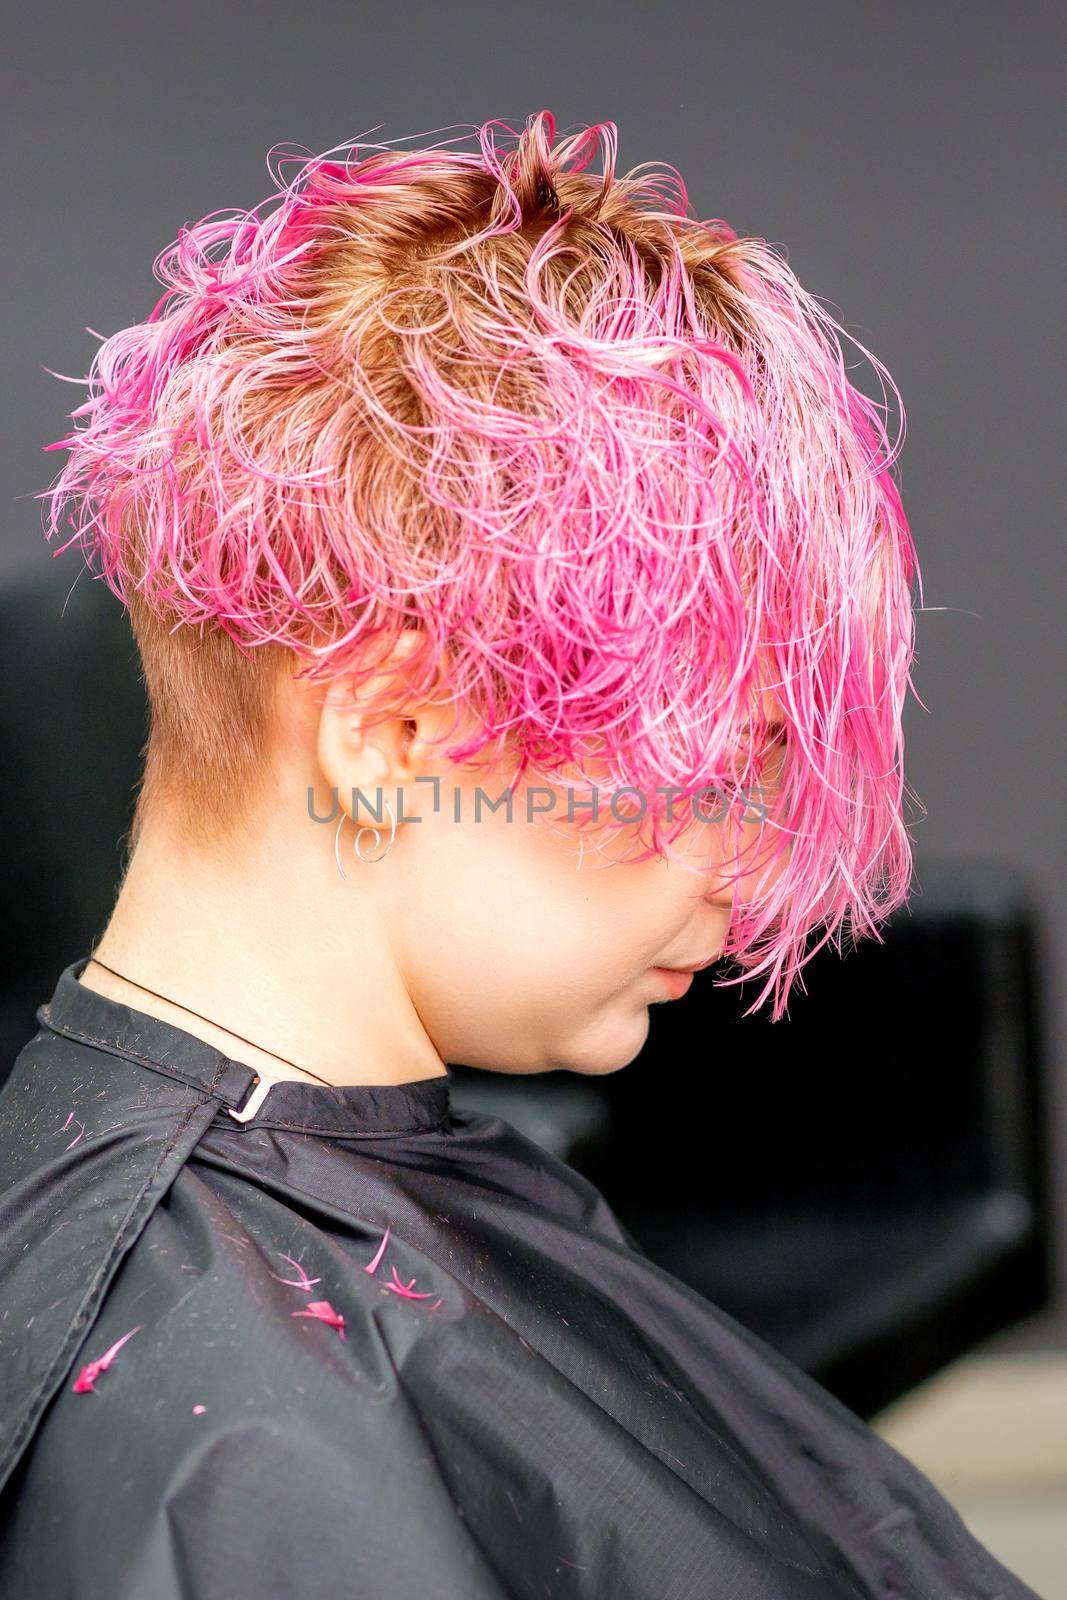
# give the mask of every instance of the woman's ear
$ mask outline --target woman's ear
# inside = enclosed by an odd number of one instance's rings
[[[411,781],[413,775],[410,758],[423,709],[405,703],[403,666],[420,642],[421,636],[413,630],[401,633],[388,660],[368,678],[358,678],[351,670],[330,681],[321,700],[317,738],[317,757],[326,786],[335,791],[342,809],[349,811],[355,789],[377,806],[377,789],[388,795]],[[370,723],[364,708],[385,691],[392,694],[397,710]]]
[[[354,694],[351,679],[344,677],[331,682],[322,700],[317,737],[317,756],[326,786],[337,793],[341,808],[349,811],[353,789],[370,795],[376,788],[390,785],[392,764],[387,749],[390,723],[381,723],[369,734],[359,699]]]

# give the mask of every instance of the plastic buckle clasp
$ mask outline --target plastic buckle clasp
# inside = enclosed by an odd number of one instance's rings
[[[251,1091],[245,1103],[238,1108],[230,1107],[226,1108],[235,1120],[242,1123],[246,1122],[257,1113],[273,1085],[284,1080],[257,1072],[253,1078]]]

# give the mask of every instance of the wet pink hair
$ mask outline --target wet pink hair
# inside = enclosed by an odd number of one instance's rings
[[[692,216],[682,177],[666,165],[616,175],[616,126],[605,122],[557,141],[554,118],[544,110],[520,131],[489,121],[464,141],[405,151],[353,142],[310,160],[266,204],[184,226],[154,265],[166,292],[146,320],[104,339],[92,363],[81,428],[46,448],[71,451],[50,498],[49,539],[69,506],[74,537],[115,592],[180,625],[217,625],[247,654],[268,643],[297,652],[312,678],[355,669],[405,629],[421,629],[424,646],[406,671],[430,696],[443,658],[449,694],[475,716],[478,733],[448,747],[455,761],[518,754],[518,773],[568,781],[594,756],[602,790],[632,786],[648,795],[654,849],[665,850],[694,819],[686,800],[716,782],[728,793],[758,785],[770,741],[766,694],[780,707],[788,741],[782,779],[767,824],[778,871],[736,904],[725,954],[774,988],[776,1018],[801,967],[831,936],[870,934],[907,896],[913,862],[903,819],[902,712],[913,656],[912,580],[918,571],[884,420],[891,377],[867,350],[884,402],[870,401],[847,377],[839,327],[767,242]]]

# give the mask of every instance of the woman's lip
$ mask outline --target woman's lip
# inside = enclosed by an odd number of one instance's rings
[[[687,992],[693,981],[693,971],[674,968],[660,967],[650,969],[659,976],[673,998],[679,998]]]
[[[720,954],[716,953],[701,962],[684,966],[660,967],[655,970],[692,974],[704,970],[720,959]]]

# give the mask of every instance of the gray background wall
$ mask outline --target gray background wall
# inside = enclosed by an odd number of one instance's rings
[[[60,4],[38,0],[7,36],[5,322],[9,337],[0,586],[46,564],[39,501],[61,459],[39,451],[62,433],[81,392],[43,370],[84,375],[95,344],[85,326],[107,333],[145,315],[159,294],[150,262],[181,224],[216,208],[257,204],[272,188],[263,159],[277,141],[321,149],[378,127],[384,140],[497,116],[514,124],[548,106],[561,126],[610,118],[620,126],[620,168],[659,158],[683,170],[696,210],[783,245],[796,272],[890,368],[909,415],[901,480],[925,575],[916,682],[925,706],[908,709],[909,780],[928,813],[913,829],[918,851],[988,855],[1028,870],[1042,899],[1056,1080],[1057,1172],[1067,1171],[1067,1042],[1062,669],[1062,359],[1058,81],[1067,40],[1053,4],[881,4],[842,0],[584,4],[409,1],[395,7],[332,3]]]

